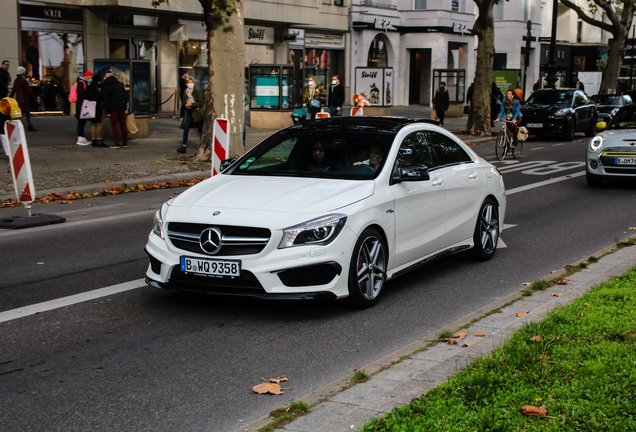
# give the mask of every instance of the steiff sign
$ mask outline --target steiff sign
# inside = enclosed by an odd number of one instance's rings
[[[376,18],[374,22],[374,27],[377,29],[386,31],[391,30],[396,32],[397,28],[393,26],[389,20],[384,19]]]
[[[244,28],[245,36],[245,44],[254,44],[273,45],[275,40],[274,36],[275,34],[274,27],[253,26],[247,26],[247,24]]]
[[[369,102],[371,106],[388,106],[392,105],[393,68],[364,68],[360,67],[356,68],[355,93],[363,96]]]

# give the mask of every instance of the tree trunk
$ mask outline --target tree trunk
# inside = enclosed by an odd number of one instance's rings
[[[621,31],[617,31],[612,35],[614,36],[613,41],[605,70],[603,73],[599,94],[615,94],[617,91],[618,80],[625,52],[626,38],[625,32]]]
[[[218,117],[223,117],[229,119],[229,132],[230,140],[229,151],[224,158],[237,157],[244,153],[243,139],[244,117],[244,38],[243,7],[242,2],[237,1],[232,5],[238,9],[231,14],[223,10],[213,10],[209,1],[199,0],[204,9],[204,19],[207,27],[208,47],[208,70],[209,78],[205,96],[206,101],[203,131],[195,157],[196,161],[207,161],[211,160],[214,120]]]
[[[467,124],[467,132],[473,136],[491,136],[491,110],[492,76],[494,53],[494,29],[493,6],[495,0],[474,0],[479,9],[479,15],[473,28],[478,37],[477,61],[476,66],[472,107],[469,116]]]

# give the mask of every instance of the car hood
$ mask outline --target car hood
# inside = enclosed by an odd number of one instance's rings
[[[544,115],[552,113],[559,110],[563,108],[569,108],[568,106],[560,105],[556,106],[550,105],[536,105],[526,105],[521,108],[522,113],[530,115]]]
[[[360,181],[289,177],[273,177],[226,175],[218,175],[210,179],[190,188],[169,204],[173,206],[224,209],[254,210],[291,213],[305,213],[326,212],[338,209],[364,199],[372,195],[374,191],[374,180]]]
[[[604,148],[622,146],[630,146],[628,147],[636,146],[636,129],[608,129],[599,134],[605,139]]]

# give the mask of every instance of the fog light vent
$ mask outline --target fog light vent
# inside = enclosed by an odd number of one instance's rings
[[[590,167],[593,169],[597,169],[598,165],[599,164],[595,161],[591,161],[590,163]]]

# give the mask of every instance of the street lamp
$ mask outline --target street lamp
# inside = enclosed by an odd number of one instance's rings
[[[546,78],[547,85],[545,86],[548,88],[556,88],[555,84],[558,79],[556,75],[557,69],[556,58],[557,60],[556,41],[557,22],[558,10],[558,0],[554,0],[553,3],[552,26],[551,30],[550,53],[550,57],[548,67],[548,74]]]
[[[531,32],[532,24],[531,20],[528,20],[526,24],[527,24],[527,30],[526,41],[525,54],[524,75],[523,88],[524,96],[526,95],[527,87],[527,72],[530,55],[531,44],[532,34]]]

